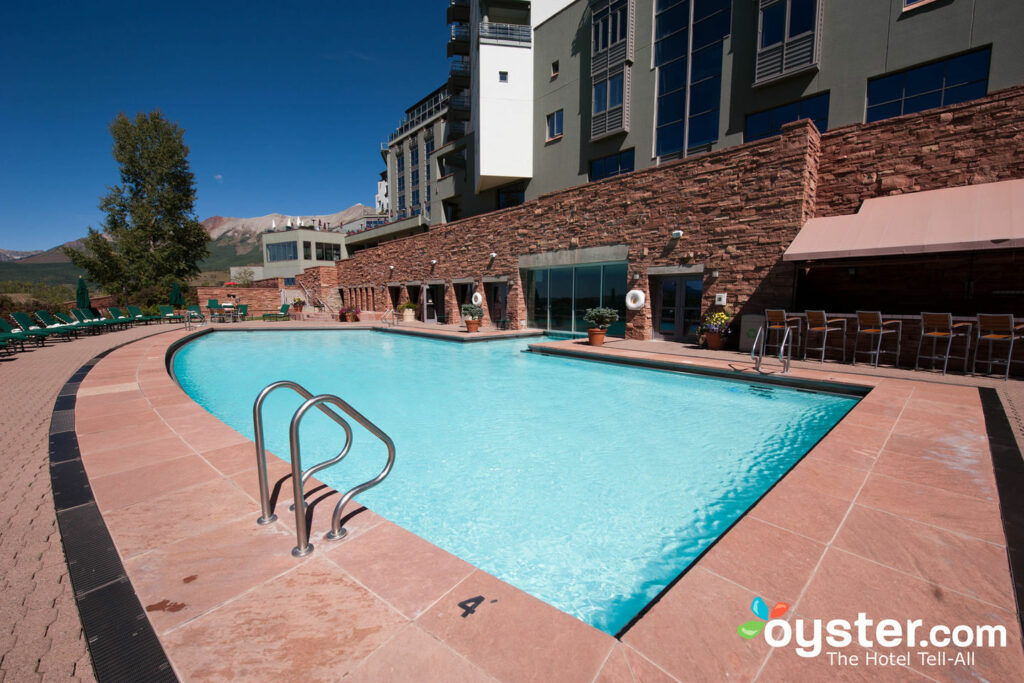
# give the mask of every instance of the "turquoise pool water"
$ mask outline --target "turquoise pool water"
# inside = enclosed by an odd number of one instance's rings
[[[398,450],[394,470],[385,482],[359,498],[376,513],[532,595],[607,632],[615,634],[769,488],[855,404],[855,398],[524,353],[525,340],[465,344],[367,331],[214,332],[186,345],[175,356],[174,369],[182,388],[202,406],[238,431],[252,437],[251,406],[262,387],[280,378],[298,381],[314,393],[339,394],[392,437]],[[343,463],[316,476],[343,491],[377,474],[387,458],[383,444],[355,425],[354,447]],[[341,447],[344,433],[332,422],[313,410],[302,423],[303,466],[333,457]],[[281,389],[265,403],[267,447],[278,455],[288,456],[287,425],[301,398]]]

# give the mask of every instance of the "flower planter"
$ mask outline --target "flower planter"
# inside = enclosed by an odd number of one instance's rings
[[[720,350],[724,348],[724,339],[721,333],[705,332],[705,339],[706,345],[709,350]]]
[[[600,328],[589,328],[587,331],[589,344],[595,346],[601,346],[605,339],[606,329]]]
[[[480,320],[466,320],[467,332],[472,333],[478,332],[480,328],[481,322]]]
[[[415,309],[402,309],[402,322],[414,322],[416,313]]]
[[[346,313],[345,318],[346,322],[352,323],[360,321],[358,315],[354,313]]]
[[[303,311],[304,305],[305,304],[294,304],[293,303],[292,308],[295,312],[301,313]]]

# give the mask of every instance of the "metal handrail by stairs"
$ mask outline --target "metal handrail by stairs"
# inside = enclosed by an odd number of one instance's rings
[[[388,457],[384,468],[376,477],[352,488],[342,495],[332,515],[331,531],[324,535],[327,540],[340,540],[348,532],[340,525],[344,510],[354,496],[380,483],[392,471],[395,455],[395,447],[391,438],[370,421],[339,397],[327,394],[315,396],[296,382],[284,380],[272,383],[262,390],[254,403],[253,414],[261,508],[261,514],[256,523],[263,525],[273,523],[277,518],[270,506],[269,485],[266,467],[266,455],[262,413],[262,407],[268,395],[279,388],[290,388],[306,400],[293,415],[290,423],[289,434],[297,544],[291,553],[298,558],[313,551],[313,545],[309,542],[305,516],[304,485],[313,474],[338,463],[349,453],[352,445],[352,431],[347,421],[324,404],[329,404],[339,409],[382,441],[388,449]],[[302,470],[299,436],[299,426],[306,413],[314,407],[318,409],[342,427],[346,434],[345,444],[337,456]]]
[[[305,287],[303,283],[297,281],[297,283],[304,293],[306,297],[306,301],[310,302],[315,307],[319,307],[325,309],[330,313],[333,314],[333,308],[326,302],[318,296],[314,295]]]
[[[390,323],[391,326],[397,325],[397,319],[395,311],[393,308],[389,308],[381,315],[380,322],[383,324],[388,325],[388,316],[390,315],[391,322]]]
[[[760,372],[762,363],[765,355],[765,348],[767,344],[768,333],[766,325],[758,329],[751,352],[751,357],[755,364],[754,367],[755,371]],[[791,328],[787,327],[784,332],[783,339],[779,347],[779,359],[783,364],[782,374],[789,374],[791,365],[792,353]]]

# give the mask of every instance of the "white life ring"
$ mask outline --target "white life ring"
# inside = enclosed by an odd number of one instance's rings
[[[482,304],[484,299],[482,294],[479,292],[474,292],[471,298],[472,304],[479,306]]]
[[[643,309],[645,302],[645,295],[644,291],[637,289],[633,289],[628,292],[626,296],[626,308],[634,311]]]

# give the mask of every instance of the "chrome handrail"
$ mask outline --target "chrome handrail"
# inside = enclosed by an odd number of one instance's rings
[[[792,356],[791,329],[787,325],[779,351],[779,359],[783,364],[782,374],[789,374]],[[788,351],[785,359],[783,359],[783,354]]]
[[[765,347],[765,329],[763,326],[758,328],[758,331],[753,344],[750,355],[755,364],[754,369],[759,373],[763,359]]]
[[[281,380],[267,385],[256,398],[253,408],[253,417],[258,476],[260,493],[261,515],[257,520],[257,524],[264,525],[277,521],[277,517],[270,508],[268,475],[266,465],[266,455],[262,411],[263,404],[268,395],[277,389],[285,387],[292,389],[306,400],[313,398],[313,394],[297,383],[286,380]],[[351,441],[351,429],[345,420],[333,411],[321,406],[321,411],[342,426],[348,436],[348,441]],[[304,500],[300,497],[295,499],[296,502]],[[345,451],[349,446],[347,442]],[[298,506],[301,511],[303,506]]]
[[[186,309],[185,320],[185,327],[186,331],[193,329],[193,321],[198,320],[198,322],[194,327],[201,327],[207,323],[206,318],[200,313]]]
[[[758,329],[750,355],[755,364],[754,368],[756,372],[760,372],[766,349],[768,334],[766,325]],[[789,374],[792,357],[791,328],[787,327],[784,332],[783,339],[779,346],[779,359],[783,364],[782,374]]]
[[[392,308],[388,308],[381,316],[381,321],[383,324],[387,324],[387,318],[390,313],[391,319],[391,325],[397,325],[397,320],[395,310]]]

